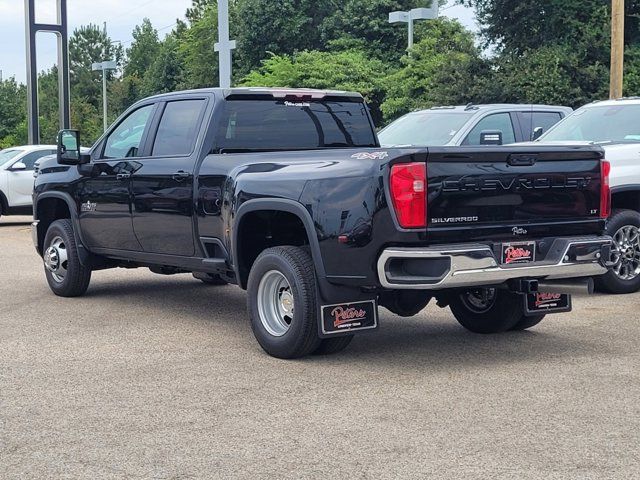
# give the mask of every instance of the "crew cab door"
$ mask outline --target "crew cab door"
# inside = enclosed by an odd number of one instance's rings
[[[207,98],[184,97],[174,101],[164,102],[159,107],[160,111],[156,118],[150,156],[140,160],[141,166],[132,176],[133,219],[134,231],[145,252],[159,254],[183,256],[193,256],[195,252],[193,215],[194,215],[194,173],[198,158],[198,150],[195,145],[202,127]]]
[[[88,247],[135,251],[140,251],[141,247],[134,234],[131,215],[131,175],[141,167],[140,159],[145,155],[145,146],[156,106],[150,103],[131,112],[113,129],[99,146],[92,160],[92,173],[83,178],[79,183],[77,194],[79,203],[79,213],[81,229]]]

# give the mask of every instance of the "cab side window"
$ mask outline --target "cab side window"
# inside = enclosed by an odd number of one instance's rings
[[[55,154],[57,152],[54,150],[44,150],[30,153],[24,156],[19,162],[25,164],[27,170],[34,170],[35,163],[42,158],[46,156]]]
[[[522,128],[523,138],[526,140],[533,140],[534,132],[536,128],[542,128],[544,133],[546,132],[563,118],[560,112],[520,112],[519,115],[520,123]]]
[[[166,106],[161,119],[155,140],[153,150],[153,156],[189,155],[194,149],[197,136],[201,124],[200,120],[205,104],[205,100],[198,99],[196,100],[185,100],[169,102]]]
[[[501,113],[489,115],[478,122],[478,123],[469,134],[463,143],[465,145],[480,145],[481,141],[481,133],[484,131],[501,131],[503,138],[503,144],[515,143],[516,140],[514,127],[509,113]]]
[[[148,105],[133,112],[121,122],[118,126],[108,137],[105,144],[104,154],[102,158],[109,159],[131,158],[140,156],[140,151],[142,139],[147,126],[151,118],[154,106]]]

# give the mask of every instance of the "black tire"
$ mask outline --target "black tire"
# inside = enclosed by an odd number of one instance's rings
[[[412,317],[418,314],[425,309],[432,299],[432,295],[428,292],[417,290],[396,290],[398,291],[385,292],[381,295],[380,304],[391,312],[404,318]]]
[[[322,339],[319,345],[313,353],[313,355],[329,355],[337,353],[342,351],[348,347],[352,341],[354,337],[353,335],[343,336],[334,338]]]
[[[521,296],[504,290],[479,288],[461,291],[451,296],[450,309],[460,324],[469,331],[481,334],[492,334],[505,332],[514,329],[525,317],[523,303]],[[487,302],[483,304],[481,299],[485,291],[487,295]]]
[[[628,294],[640,291],[640,273],[631,279],[627,279],[621,278],[620,274],[615,269],[619,267],[614,267],[609,272],[602,276],[595,278],[596,287],[600,291],[613,294]],[[640,213],[630,210],[615,210],[607,223],[607,234],[611,236],[616,240],[616,234],[624,228],[628,227],[640,229]],[[612,255],[612,260],[622,259],[615,251]],[[639,243],[637,248],[640,248]]]
[[[227,285],[229,283],[222,279],[219,275],[215,274],[202,273],[198,272],[197,273],[193,273],[193,277],[208,285],[221,286]]]
[[[513,331],[522,331],[527,330],[534,327],[540,323],[547,316],[543,315],[539,315],[537,316],[525,317],[513,327],[510,329]]]
[[[304,357],[317,350],[321,342],[318,336],[317,310],[315,269],[310,255],[299,247],[283,246],[268,249],[261,253],[252,266],[248,281],[248,309],[252,330],[259,344],[270,355],[278,358],[289,359]],[[262,282],[267,283],[269,277],[284,277],[289,287],[280,290],[280,301],[286,293],[291,297],[293,311],[286,325],[280,335],[275,335],[269,331],[265,325],[269,324],[268,315],[261,317],[260,306],[268,302],[258,298],[276,298],[266,294],[267,286],[260,287]]]
[[[71,220],[65,219],[53,222],[47,231],[44,242],[45,274],[49,286],[55,295],[62,297],[77,297],[85,294],[90,283],[92,271],[81,264],[79,257]],[[57,273],[48,268],[46,259],[50,257],[50,249],[56,249],[59,261],[65,257],[59,255],[63,249],[66,253],[66,262],[59,262]],[[59,249],[53,246],[58,245]]]

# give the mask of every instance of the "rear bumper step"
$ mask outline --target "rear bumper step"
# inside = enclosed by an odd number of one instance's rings
[[[499,285],[510,280],[528,278],[551,280],[598,276],[607,273],[606,263],[610,257],[612,239],[606,236],[594,237],[561,238],[555,239],[543,260],[530,263],[505,266],[497,259],[492,246],[483,244],[467,244],[436,246],[425,248],[389,248],[383,251],[379,258],[377,265],[379,280],[382,286],[389,289],[405,289],[438,290],[486,285]]]

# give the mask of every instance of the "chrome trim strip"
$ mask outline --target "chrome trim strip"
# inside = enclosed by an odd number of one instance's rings
[[[611,244],[611,237],[580,237],[578,238],[561,238],[556,240],[560,246],[567,245],[564,249],[555,251],[563,253],[545,261],[525,265],[501,266],[488,245],[478,244],[467,244],[421,248],[389,248],[383,251],[378,260],[377,267],[379,280],[382,286],[389,289],[437,290],[485,285],[497,285],[512,279],[527,278],[562,279],[597,276],[607,273],[607,268],[601,265],[600,253],[595,252],[591,255],[584,256],[573,262],[565,261],[570,249],[592,245],[600,245],[605,246]],[[434,259],[443,257],[451,258],[451,269],[442,280],[431,284],[419,283],[419,278],[412,284],[395,283],[387,277],[386,266],[392,258],[411,258]],[[555,250],[552,245],[548,255]]]

